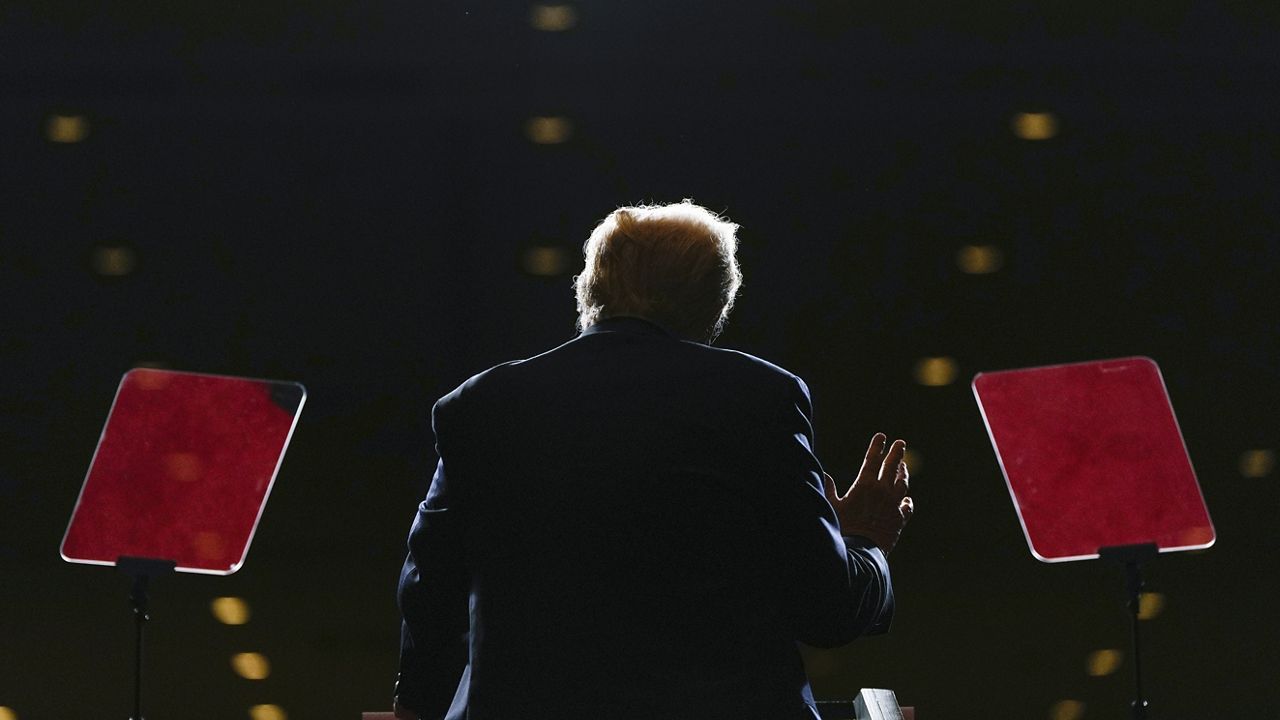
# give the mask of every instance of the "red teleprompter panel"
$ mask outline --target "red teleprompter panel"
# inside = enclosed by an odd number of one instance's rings
[[[241,567],[306,396],[300,384],[137,368],[122,379],[60,551],[67,561],[111,565],[122,555],[175,561],[179,571],[227,575]]]
[[[1102,547],[1155,543],[1162,552],[1205,548],[1213,544],[1216,535],[1157,364],[1149,358],[1135,357],[978,374],[972,385],[1031,551],[1038,559],[1049,562],[1095,558]]]

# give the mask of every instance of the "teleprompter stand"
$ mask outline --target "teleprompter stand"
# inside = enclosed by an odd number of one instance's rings
[[[1126,605],[1131,618],[1131,626],[1135,687],[1135,699],[1132,704],[1132,716],[1134,720],[1146,720],[1149,704],[1144,697],[1141,668],[1140,616],[1140,600],[1144,585],[1142,570],[1142,564],[1158,556],[1158,546],[1154,543],[1128,545],[1099,548],[1099,558],[1115,561],[1120,564],[1123,573],[1126,596]]]
[[[144,641],[144,627],[149,618],[149,584],[151,578],[172,573],[177,565],[174,561],[157,559],[120,556],[116,564],[121,571],[131,576],[132,582],[130,600],[135,619],[134,706],[130,720],[143,720],[142,705],[143,649]]]
[[[1141,669],[1140,602],[1143,589],[1142,566],[1160,553],[1205,549],[1213,545],[1216,535],[1158,366],[1148,357],[1130,357],[977,374],[972,387],[1033,556],[1049,563],[1098,559],[1115,560],[1121,567],[1131,621],[1136,695],[1132,705],[1132,718],[1143,720],[1149,716]]]
[[[68,562],[117,567],[131,578],[130,600],[135,624],[134,690],[132,720],[143,720],[142,705],[144,627],[150,617],[149,588],[155,578],[175,572],[228,576],[242,566],[305,400],[305,388],[296,383],[141,368],[134,368],[122,377],[60,549],[61,557]]]

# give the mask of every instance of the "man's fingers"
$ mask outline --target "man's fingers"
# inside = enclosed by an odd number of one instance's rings
[[[907,496],[902,499],[899,505],[899,510],[902,516],[904,526],[912,518],[914,511],[914,505],[911,497]]]
[[[863,468],[875,468],[879,466],[883,460],[886,449],[887,435],[878,432],[873,435],[864,459]]]
[[[905,441],[899,439],[894,441],[890,446],[884,458],[879,477],[880,481],[887,486],[893,485],[897,474],[899,466],[905,453]]]
[[[893,489],[895,494],[901,497],[906,496],[909,490],[909,469],[904,459],[898,465],[897,471],[895,475]]]
[[[873,435],[865,455],[863,464],[859,470],[855,483],[866,483],[873,482],[882,464],[886,447],[887,436],[878,432]]]
[[[879,460],[884,451],[887,438],[885,434],[877,432],[873,436],[871,440],[865,457],[867,461]]]
[[[823,472],[823,482],[824,492],[828,501],[834,505],[842,499],[838,494],[834,480],[830,474]]]

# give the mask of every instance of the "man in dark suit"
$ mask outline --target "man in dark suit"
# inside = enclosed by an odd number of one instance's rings
[[[687,201],[679,204],[618,209],[600,224],[585,247],[586,268],[577,280],[581,335],[537,357],[498,366],[467,380],[432,409],[439,465],[411,529],[398,595],[404,620],[395,712],[399,718],[497,720],[654,720],[709,719],[810,720],[817,717],[796,642],[830,648],[887,629],[894,607],[887,557],[912,511],[901,442],[874,436],[861,473],[847,494],[840,497],[814,454],[809,391],[800,378],[755,356],[711,347],[740,285],[734,225]]]

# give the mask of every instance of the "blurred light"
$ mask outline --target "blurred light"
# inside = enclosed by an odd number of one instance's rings
[[[287,715],[283,709],[279,706],[271,704],[260,704],[252,706],[249,710],[249,717],[253,720],[287,720]]]
[[[85,140],[89,132],[89,123],[86,117],[79,115],[67,115],[53,114],[47,119],[45,127],[45,136],[50,142],[62,144],[74,144]]]
[[[211,602],[210,607],[213,616],[220,622],[227,625],[242,625],[248,623],[250,616],[250,610],[246,601],[238,597],[218,597]]]
[[[169,453],[164,460],[165,467],[170,477],[178,482],[189,483],[198,480],[201,474],[202,464],[199,457],[193,453]]]
[[[908,473],[913,476],[918,472],[922,465],[922,457],[917,451],[910,449],[905,450],[903,460],[906,464],[908,469]]]
[[[1241,474],[1248,478],[1261,478],[1270,474],[1275,468],[1276,460],[1274,451],[1265,449],[1254,449],[1242,453],[1239,465]]]
[[[536,144],[558,144],[566,142],[572,134],[572,125],[567,118],[556,116],[538,116],[529,119],[525,128],[527,137]]]
[[[1180,533],[1178,538],[1179,544],[1186,546],[1208,546],[1214,538],[1214,532],[1211,526],[1194,526],[1184,530]]]
[[[4,706],[0,706],[0,720],[17,720],[18,716],[16,712],[10,708]]]
[[[934,387],[948,385],[955,381],[958,374],[958,367],[954,359],[950,357],[941,356],[923,358],[916,363],[914,370],[914,375],[916,382],[922,385]]]
[[[270,664],[266,657],[258,653],[248,653],[237,653],[231,657],[231,665],[236,674],[246,679],[253,680],[262,680],[270,675]]]
[[[140,388],[146,390],[161,390],[168,386],[173,376],[164,372],[149,372],[150,368],[143,366],[138,366],[144,371],[135,373],[131,376],[136,378],[137,383]]]
[[[1082,702],[1074,700],[1062,700],[1052,706],[1049,715],[1050,720],[1080,720],[1083,716],[1085,706]]]
[[[1011,124],[1014,134],[1021,139],[1034,141],[1051,139],[1058,134],[1058,119],[1051,113],[1019,113],[1014,115]]]
[[[224,542],[222,536],[217,533],[209,531],[203,531],[196,534],[193,541],[195,546],[195,550],[198,557],[205,560],[212,560],[221,558],[224,550]]]
[[[987,274],[997,272],[1003,266],[1003,255],[999,248],[992,245],[965,245],[956,253],[956,262],[960,270],[967,274]]]
[[[1106,649],[1092,652],[1088,656],[1086,663],[1087,674],[1094,677],[1102,677],[1112,674],[1120,667],[1123,656],[1120,650]]]
[[[1166,603],[1166,599],[1163,594],[1147,592],[1141,595],[1139,601],[1139,611],[1138,616],[1140,620],[1151,620],[1159,616],[1162,612]]]
[[[101,246],[94,249],[93,260],[93,270],[100,275],[110,277],[119,277],[127,275],[132,272],[136,264],[136,258],[134,253],[130,248],[122,246]]]
[[[553,276],[560,275],[567,271],[569,264],[568,254],[563,248],[546,246],[531,247],[525,251],[522,259],[524,271],[532,275],[545,276]]]
[[[573,7],[562,4],[550,5],[534,4],[531,10],[530,21],[532,26],[540,31],[556,32],[568,30],[575,26],[577,21],[577,14]]]

